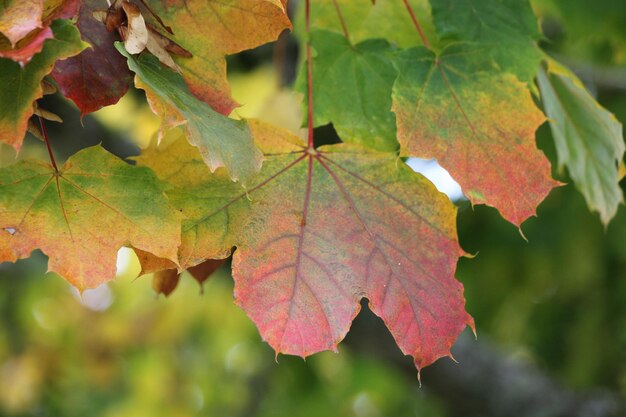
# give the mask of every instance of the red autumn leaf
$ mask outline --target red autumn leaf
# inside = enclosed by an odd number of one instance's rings
[[[52,75],[58,84],[64,96],[71,98],[80,110],[82,115],[95,111],[105,106],[117,103],[120,98],[126,93],[132,80],[132,74],[128,68],[125,60],[114,47],[115,34],[108,32],[105,26],[93,17],[93,11],[102,8],[102,2],[97,0],[86,0],[81,8],[77,24],[80,30],[82,38],[90,44],[91,48],[87,49],[77,56],[57,62],[54,68]]]
[[[344,144],[312,150],[305,147],[297,138],[286,132],[251,123],[258,144],[267,157],[260,173],[247,191],[231,181],[223,170],[210,174],[197,151],[181,139],[163,151],[150,151],[137,159],[139,164],[149,166],[170,184],[166,191],[172,203],[184,216],[179,261],[181,267],[193,266],[209,258],[225,258],[236,245],[233,263],[236,301],[256,323],[262,336],[277,352],[305,356],[323,350],[335,350],[337,343],[343,339],[360,308],[359,300],[367,296],[372,310],[384,320],[403,352],[413,356],[417,367],[421,368],[446,355],[460,332],[474,321],[465,311],[462,285],[453,278],[457,259],[463,253],[457,242],[454,206],[425,179],[412,171],[392,153],[384,153]]]

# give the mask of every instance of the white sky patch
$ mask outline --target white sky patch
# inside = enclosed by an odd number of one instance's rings
[[[417,158],[409,158],[406,162],[413,170],[423,175],[433,183],[439,191],[447,195],[451,201],[457,201],[464,198],[462,190],[458,183],[453,179],[447,171],[438,164],[436,160],[429,160]]]
[[[115,275],[118,277],[122,275],[129,270],[133,257],[132,259],[134,253],[132,249],[125,247],[123,247],[118,250],[116,265],[117,270]]]
[[[71,287],[72,294],[74,295],[81,305],[90,310],[101,312],[107,310],[112,304],[114,300],[113,294],[107,283],[104,283],[96,288],[85,290],[81,295],[75,287]]]

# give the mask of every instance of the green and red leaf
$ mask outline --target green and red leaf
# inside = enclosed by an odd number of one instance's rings
[[[172,28],[176,40],[194,56],[190,58],[175,57],[176,62],[182,70],[182,75],[190,90],[195,96],[209,104],[215,111],[228,115],[237,105],[230,96],[230,89],[226,76],[226,66],[225,55],[237,53],[275,40],[283,30],[291,28],[291,24],[287,16],[285,5],[279,0],[159,0],[150,3],[151,8]]]
[[[436,159],[461,186],[465,194],[473,204],[486,204],[497,208],[506,219],[518,226],[534,213],[538,205],[558,183],[551,178],[549,160],[536,148],[535,131],[545,120],[543,113],[535,106],[528,88],[513,75],[501,72],[483,61],[482,49],[477,50],[465,44],[454,44],[436,54],[422,47],[406,50],[399,54],[396,62],[399,74],[393,89],[393,110],[396,114],[399,141],[403,153],[423,158]]]
[[[229,180],[221,170],[213,174],[207,173],[198,154],[181,140],[162,151],[152,151],[137,159],[139,164],[149,166],[170,184],[166,192],[174,205],[184,216],[179,262],[182,267],[193,266],[208,258],[226,258],[234,245],[237,249],[233,259],[236,303],[242,307],[257,325],[262,336],[277,352],[305,356],[322,350],[333,349],[343,339],[360,308],[359,301],[366,296],[373,311],[384,320],[403,352],[413,356],[417,367],[421,368],[446,355],[460,332],[468,325],[473,326],[472,318],[465,312],[462,285],[454,279],[456,261],[463,252],[457,243],[454,206],[424,178],[411,170],[392,153],[384,153],[346,144],[308,150],[297,138],[286,132],[251,123],[256,139],[267,158],[260,173],[246,191]]]
[[[25,161],[0,169],[0,262],[29,257],[33,250],[40,249],[49,257],[48,269],[57,273],[81,290],[94,287],[115,277],[117,252],[120,247],[132,245],[159,257],[174,260],[180,240],[180,218],[163,193],[162,184],[149,169],[131,166],[97,146],[83,150],[72,156],[58,172],[49,164],[38,161]]]
[[[12,146],[19,151],[27,128],[28,120],[34,111],[33,102],[44,95],[41,84],[43,78],[52,71],[55,62],[59,59],[63,59],[80,53],[87,45],[82,42],[78,31],[75,26],[64,20],[56,20],[50,25],[55,37],[45,41],[42,52],[38,54],[23,68],[18,64],[8,59],[0,59],[0,85],[4,86],[0,90],[0,140]]]

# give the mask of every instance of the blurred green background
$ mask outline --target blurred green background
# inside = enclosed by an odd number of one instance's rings
[[[202,294],[197,283],[186,274],[170,298],[158,297],[152,292],[150,275],[135,279],[140,269],[131,251],[121,250],[116,281],[80,295],[57,276],[46,274],[46,258],[40,254],[14,264],[0,264],[0,416],[268,416],[355,416],[568,416],[568,402],[598,400],[597,415],[619,415],[619,402],[626,401],[626,211],[623,206],[606,231],[596,215],[589,213],[582,197],[571,184],[554,191],[522,228],[528,242],[492,209],[460,203],[459,232],[463,249],[478,256],[460,261],[457,276],[466,287],[467,309],[476,321],[479,341],[467,336],[457,365],[446,359],[423,371],[421,389],[409,359],[402,356],[380,321],[364,311],[338,354],[320,353],[306,360],[279,355],[278,362],[247,316],[232,303],[232,284],[227,265],[206,282]],[[621,120],[626,121],[626,2],[619,0],[537,0],[535,4],[546,38],[542,46],[577,72],[597,99]],[[158,122],[143,103],[140,92],[132,92],[117,105],[85,118],[83,128],[73,107],[57,97],[48,99],[42,107],[59,112],[67,123],[49,126],[55,151],[62,160],[78,148],[103,141],[104,146],[122,156],[138,153],[157,129]],[[280,88],[282,76],[271,63],[273,49],[267,47],[232,58],[230,65],[235,98],[245,105],[237,115],[262,117],[297,131],[300,126],[298,97]],[[526,391],[538,386],[538,380],[550,382],[544,396],[557,396],[554,407],[515,407],[516,401],[532,398]],[[497,373],[513,372],[502,364],[522,364],[510,395]],[[548,127],[541,127],[537,142],[554,163],[554,151]],[[46,157],[44,147],[31,137],[22,156]],[[477,352],[491,359],[483,369],[463,359]],[[12,163],[15,157],[9,147],[0,147],[0,166]],[[507,406],[494,405],[488,398],[496,396]],[[567,172],[554,172],[555,177],[567,182]]]

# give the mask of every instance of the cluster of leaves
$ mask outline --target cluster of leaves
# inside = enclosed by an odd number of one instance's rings
[[[453,278],[458,258],[464,254],[457,241],[455,206],[426,179],[410,170],[401,157],[435,158],[459,182],[470,202],[495,207],[505,219],[519,227],[559,182],[551,178],[549,161],[535,145],[535,130],[549,118],[561,167],[566,167],[592,209],[608,224],[623,199],[618,183],[624,147],[620,122],[598,105],[574,74],[542,52],[537,43],[541,36],[535,15],[526,0],[379,0],[320,0],[305,12],[307,61],[295,86],[308,94],[309,141],[264,122],[227,117],[237,105],[229,94],[224,57],[273,40],[291,25],[284,0],[186,0],[116,1],[107,11],[100,0],[15,0],[0,8],[0,84],[0,139],[19,150],[37,99],[44,93],[43,80],[49,73],[65,96],[73,100],[83,115],[118,101],[132,83],[144,90],[151,108],[163,120],[158,143],[168,131],[168,140],[143,152],[132,166],[97,147],[82,150],[58,168],[55,162],[23,161],[0,170],[0,261],[14,261],[40,249],[49,256],[49,267],[80,289],[94,287],[114,277],[116,252],[122,245],[135,248],[145,273],[156,272],[156,285],[164,293],[172,291],[181,270],[202,266],[196,278],[202,282],[213,267],[232,253],[236,303],[244,309],[276,352],[304,356],[336,347],[347,332],[363,297],[384,321],[403,352],[413,356],[418,369],[447,354],[459,333],[474,322],[465,310],[462,285]],[[313,142],[313,127],[332,123],[344,143],[316,148]]]

